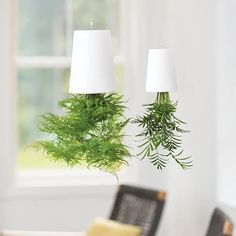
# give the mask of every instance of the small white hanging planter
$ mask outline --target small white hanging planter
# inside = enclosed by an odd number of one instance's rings
[[[189,169],[192,165],[192,161],[187,157],[182,157],[183,150],[181,148],[181,134],[187,132],[181,128],[181,125],[185,123],[176,117],[175,114],[177,106],[176,102],[171,101],[169,94],[170,91],[175,91],[177,87],[175,67],[169,49],[150,49],[149,51],[147,71],[146,90],[148,92],[153,92],[157,93],[156,100],[151,104],[145,105],[146,109],[144,114],[142,116],[138,116],[133,122],[143,129],[141,133],[137,135],[140,139],[141,144],[137,147],[141,148],[139,155],[143,158],[149,158],[152,164],[158,168],[156,169],[162,169],[166,166],[169,159],[172,158],[184,169]]]
[[[175,91],[177,88],[176,73],[175,68],[170,50],[165,48],[161,49],[149,49],[148,62],[147,70],[146,89],[147,92],[166,92]]]

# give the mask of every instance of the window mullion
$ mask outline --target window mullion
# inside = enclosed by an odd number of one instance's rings
[[[16,58],[16,64],[18,68],[29,68],[27,69],[34,68],[47,68],[64,69],[68,69],[70,66],[70,57],[59,57],[35,56],[25,57],[19,56],[17,57]],[[117,56],[113,58],[116,65],[120,65],[124,63],[123,58],[124,57]]]
[[[17,57],[16,59],[16,63],[17,67],[22,68],[59,68],[63,69],[64,68],[68,68],[70,65],[70,57],[39,57],[35,56],[33,57]]]

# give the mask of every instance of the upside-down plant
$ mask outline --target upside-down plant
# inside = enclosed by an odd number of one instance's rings
[[[186,124],[175,116],[176,108],[178,103],[171,101],[168,92],[159,92],[156,99],[154,103],[146,105],[145,104],[146,110],[143,116],[138,116],[133,122],[143,129],[141,133],[135,136],[140,138],[141,145],[137,146],[143,150],[137,155],[140,155],[144,158],[146,157],[150,159],[151,163],[157,167],[157,169],[163,169],[167,163],[170,158],[174,159],[183,169],[187,169],[192,166],[192,162],[189,157],[182,157],[183,151],[185,151],[181,149],[181,134],[189,131],[182,130],[181,125]]]
[[[72,95],[68,98],[59,102],[58,107],[66,112],[64,115],[57,115],[49,113],[43,115],[39,127],[41,131],[49,134],[50,140],[36,141],[36,147],[44,150],[45,156],[54,161],[65,161],[69,166],[82,165],[89,167],[94,167],[107,172],[114,174],[119,171],[122,165],[127,163],[126,158],[130,156],[128,148],[123,142],[124,134],[124,128],[129,121],[124,116],[125,107],[122,101],[122,96],[115,93],[110,94]]]

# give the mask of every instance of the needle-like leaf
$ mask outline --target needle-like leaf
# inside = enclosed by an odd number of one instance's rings
[[[186,169],[192,167],[192,160],[188,157],[184,158],[180,157],[183,153],[184,150],[179,151],[182,143],[181,134],[189,131],[187,131],[182,129],[180,126],[186,124],[186,123],[177,118],[175,115],[177,104],[171,101],[167,92],[162,92],[157,94],[157,98],[155,102],[151,104],[145,105],[146,110],[143,116],[139,116],[132,122],[137,124],[138,126],[143,128],[142,132],[136,135],[136,137],[139,137],[141,143],[138,147],[143,149],[138,153],[144,158],[146,157],[150,159],[151,163],[157,167],[157,169],[163,169],[167,164],[169,158],[173,158],[181,168]],[[159,152],[158,148],[162,148],[164,153]]]
[[[40,130],[49,134],[52,138],[48,140],[37,141],[34,147],[43,149],[45,156],[54,161],[65,161],[69,166],[82,165],[98,168],[103,171],[109,172],[116,175],[116,172],[119,171],[122,165],[127,163],[126,158],[131,156],[128,147],[123,143],[124,133],[124,127],[128,124],[129,120],[124,117],[124,113],[126,108],[123,104],[122,98],[123,97],[115,93],[110,94],[73,95],[70,97],[59,102],[58,107],[66,112],[61,116],[50,113],[42,115],[42,118],[40,124]]]

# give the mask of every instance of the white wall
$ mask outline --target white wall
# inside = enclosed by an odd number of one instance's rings
[[[236,18],[236,2],[232,0],[225,1],[219,0],[218,11],[219,15],[218,46],[218,70],[217,70],[219,77],[218,90],[218,101],[219,105],[218,110],[218,141],[217,145],[218,149],[218,180],[219,184],[218,191],[218,201],[229,204],[236,207],[236,190],[235,186],[236,178],[235,165],[236,167],[235,142],[236,127],[235,123],[236,119],[236,48],[235,44],[236,40],[236,24],[235,26]]]
[[[218,0],[218,39],[217,50],[218,54],[217,61],[218,85],[218,113],[217,128],[218,132],[217,147],[218,158],[217,179],[218,184],[217,191],[217,199],[221,207],[226,210],[235,223],[236,221],[236,188],[235,186],[236,178],[235,165],[236,167],[235,148],[235,137],[236,127],[235,123],[236,117],[236,49],[235,45],[236,39],[236,26],[235,28],[236,17],[235,13],[236,9],[236,2],[233,0],[226,1]],[[236,235],[235,231],[234,235]]]
[[[172,195],[170,200],[172,205],[170,212],[177,212],[172,217],[172,235],[186,235],[191,233],[191,235],[204,235],[212,209],[215,205],[216,173],[216,117],[216,92],[215,54],[216,46],[216,1],[212,0],[204,1],[206,0],[184,0],[178,1],[171,0],[169,10],[169,23],[166,37],[169,43],[170,47],[174,49],[176,54],[177,70],[179,77],[179,86],[178,97],[180,101],[180,115],[188,121],[191,133],[185,137],[186,152],[192,154],[194,161],[194,167],[187,175],[179,171],[173,170],[169,186]],[[184,227],[179,223],[184,221]]]
[[[185,135],[184,144],[186,155],[191,154],[194,160],[194,167],[189,171],[185,172],[181,170],[173,163],[162,173],[157,173],[154,169],[148,162],[140,166],[139,183],[149,186],[166,189],[168,192],[168,199],[160,231],[160,235],[204,235],[207,226],[211,211],[215,204],[215,194],[216,184],[215,180],[216,158],[216,135],[215,131],[216,125],[216,87],[217,83],[215,75],[215,55],[216,37],[215,33],[216,21],[216,2],[212,0],[171,0],[167,1],[149,1],[149,6],[148,13],[145,14],[145,7],[142,8],[142,15],[150,17],[145,27],[138,21],[137,23],[142,31],[141,35],[147,33],[146,37],[147,47],[158,47],[161,42],[168,45],[175,53],[177,65],[179,88],[177,93],[172,95],[179,99],[178,112],[180,117],[188,122],[188,127],[192,132]],[[145,80],[145,69],[146,57],[146,50],[140,50],[139,56],[141,61],[140,68],[138,88],[135,100],[144,104],[144,98],[148,101],[152,101],[150,95],[149,97],[143,92]],[[159,26],[163,23],[166,27],[161,32]],[[163,16],[161,24],[159,16]],[[147,5],[147,0],[142,3]]]
[[[179,99],[178,113],[181,118],[187,121],[191,133],[185,135],[184,142],[186,153],[192,155],[194,160],[194,167],[189,171],[185,172],[179,169],[172,161],[168,168],[162,172],[158,172],[146,161],[138,162],[138,184],[168,191],[168,199],[159,233],[166,236],[189,235],[204,235],[210,211],[215,203],[215,170],[216,166],[215,151],[215,138],[216,90],[214,53],[215,41],[214,27],[216,23],[215,12],[216,2],[212,0],[129,0],[124,10],[130,25],[125,31],[123,37],[131,40],[125,46],[125,52],[127,56],[126,87],[126,95],[129,96],[131,109],[130,114],[135,115],[142,111],[142,104],[152,101],[154,95],[148,94],[144,92],[147,52],[148,47],[157,47],[164,41],[175,53],[179,78],[179,90],[173,96]],[[4,215],[0,218],[4,228],[13,229],[50,230],[77,230],[84,229],[92,218],[96,216],[107,216],[111,207],[112,199],[115,189],[110,187],[90,189],[63,189],[64,194],[60,194],[60,189],[52,190],[45,189],[45,193],[49,192],[49,194],[42,194],[39,190],[34,189],[28,194],[23,191],[14,195],[2,197],[1,202]],[[8,49],[7,39],[0,38],[0,46],[2,50]],[[6,153],[0,156],[1,163],[8,163],[7,158],[13,154]],[[5,73],[0,77],[4,79],[9,72],[4,71],[7,66],[0,66],[0,73]],[[0,171],[1,180],[6,179],[8,172]],[[5,27],[5,21],[0,19],[0,27]],[[8,0],[1,0],[0,4],[7,4]],[[5,133],[0,140],[6,140],[7,134]],[[131,132],[136,133],[136,128],[130,127]],[[7,170],[7,165],[0,169]],[[8,114],[6,106],[3,110]],[[4,143],[1,148],[8,144]]]
[[[5,32],[1,34],[0,41],[0,50],[1,54],[0,59],[0,91],[1,97],[0,102],[1,112],[0,121],[1,127],[0,138],[1,142],[0,149],[0,163],[1,161],[0,170],[0,188],[7,188],[5,180],[7,179],[11,179],[14,164],[14,160],[10,158],[13,154],[14,147],[10,148],[8,147],[12,145],[12,139],[13,139],[11,131],[13,131],[12,124],[14,122],[13,113],[14,108],[13,101],[15,97],[15,89],[13,83],[9,83],[13,78],[13,68],[9,65],[13,64],[12,50],[13,52],[11,34],[12,30],[11,19],[11,15],[9,15],[10,3],[7,1],[0,1],[0,7],[1,11],[0,18],[0,32]],[[10,126],[9,130],[7,127]]]
[[[106,187],[106,186],[98,188],[94,187],[87,187],[83,186],[81,187],[53,188],[27,189],[20,189],[11,196],[7,196],[2,199],[4,215],[2,223],[4,229],[23,230],[39,230],[62,231],[81,231],[87,228],[92,219],[99,216],[103,217],[107,217],[109,216],[112,203],[112,199],[116,188]]]
[[[13,60],[12,56],[11,39],[11,32],[12,28],[11,21],[11,15],[9,15],[10,3],[9,1],[0,1],[0,30],[1,34],[0,41],[0,97],[1,95],[0,102],[1,113],[0,118],[0,130],[1,128],[0,136],[0,195],[2,195],[6,190],[8,186],[12,181],[12,173],[14,165],[14,161],[9,157],[13,156],[12,150],[14,150],[12,139],[12,128],[11,124],[13,123],[12,109],[13,110],[12,104],[12,100],[15,95],[14,88],[9,85],[8,81],[13,78],[12,73],[13,75],[12,68],[8,65],[11,65]],[[0,227],[4,226],[2,220],[3,218],[3,205],[0,200]],[[11,128],[7,129],[7,125]]]

